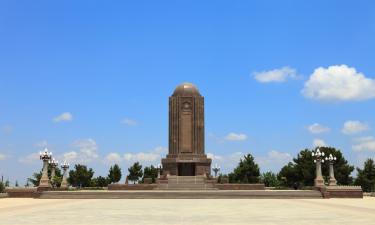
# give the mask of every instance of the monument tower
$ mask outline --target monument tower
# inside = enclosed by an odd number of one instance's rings
[[[169,99],[169,153],[166,157],[162,159],[163,169],[163,174],[182,176],[190,176],[209,175],[211,170],[211,160],[205,155],[204,128],[204,98],[193,84],[189,83],[183,83],[176,88],[173,94]]]

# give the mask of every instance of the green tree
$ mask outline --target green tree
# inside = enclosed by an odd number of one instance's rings
[[[87,166],[79,164],[77,164],[76,166],[75,164],[75,169],[70,171],[69,174],[68,182],[73,186],[76,187],[89,187],[91,182],[91,178],[93,177],[94,171],[91,169],[93,168],[87,169]]]
[[[32,183],[34,187],[37,187],[39,185],[41,177],[42,177],[42,172],[38,172],[40,173],[33,173],[32,177],[28,178],[28,181]]]
[[[267,172],[262,174],[261,177],[262,182],[264,183],[266,187],[275,187],[279,186],[279,182],[276,174],[270,171]]]
[[[281,169],[277,176],[281,186],[288,187],[292,187],[295,183],[299,181],[299,179],[297,171],[294,164],[291,162],[289,163]]]
[[[6,192],[5,191],[5,185],[1,180],[0,182],[0,193]]]
[[[5,185],[4,183],[5,187],[9,187],[10,185],[10,183],[9,178],[8,178],[5,183]]]
[[[129,176],[128,174],[128,179],[134,183],[138,181],[143,175],[142,166],[139,162],[135,162],[129,169],[128,167]]]
[[[107,178],[105,177],[99,176],[95,178],[94,177],[91,181],[91,185],[89,186],[94,187],[107,187],[111,182],[107,176]]]
[[[60,187],[62,180],[62,176],[56,176],[58,175],[54,176],[51,180],[51,183],[52,187],[56,188],[59,187]]]
[[[158,169],[152,165],[149,167],[145,167],[144,169],[144,173],[142,181],[145,179],[143,178],[152,178],[152,182],[155,183],[156,181],[156,179],[158,175]]]
[[[278,177],[282,184],[289,187],[296,186],[313,186],[314,184],[316,166],[315,165],[314,160],[311,154],[312,151],[308,149],[303,149],[305,150],[300,151],[296,158],[294,158],[292,162],[287,165],[283,167],[279,173]],[[334,155],[337,159],[334,164],[335,177],[338,183],[338,184],[345,185],[351,184],[353,180],[350,175],[354,168],[353,166],[349,165],[347,161],[343,156],[340,150],[330,147],[320,147],[320,151],[324,152],[326,157],[330,154]],[[322,164],[322,173],[327,181],[329,177],[329,164],[326,162]]]
[[[121,167],[120,169],[119,165],[115,164],[115,165],[110,167],[109,173],[108,177],[110,181],[110,183],[116,183],[120,181],[121,179],[122,174],[121,171]]]
[[[19,187],[18,181],[16,179],[15,186],[15,187]]]
[[[251,154],[246,154],[243,159],[241,158],[239,163],[232,173],[229,174],[229,182],[232,183],[255,183],[259,182],[260,171],[259,170],[259,166],[255,163],[254,158]]]
[[[356,186],[357,185],[360,185],[365,192],[374,192],[375,190],[375,167],[374,160],[372,159],[367,159],[364,164],[364,168],[363,169],[357,168],[357,177],[355,181]]]

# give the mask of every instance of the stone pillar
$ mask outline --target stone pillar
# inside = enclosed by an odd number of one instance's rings
[[[314,152],[313,150],[312,155],[312,157],[315,158],[314,161],[316,164],[316,177],[314,181],[314,186],[317,187],[321,187],[325,186],[324,184],[324,180],[322,174],[321,163],[324,163],[324,152],[321,152],[319,148]]]
[[[56,168],[53,164],[51,167],[51,181],[53,181],[53,179],[56,175],[55,171],[56,169]]]
[[[40,158],[43,162],[42,176],[40,180],[39,185],[38,187],[43,188],[51,188],[51,185],[49,181],[48,174],[48,163],[51,157],[52,157],[52,153],[49,153],[47,149],[45,149],[44,153],[40,152]]]
[[[56,176],[56,168],[58,165],[58,161],[53,158],[49,161],[49,163],[51,166],[51,183],[53,187],[56,187],[56,185],[54,181],[54,177]]]
[[[329,182],[329,186],[336,186],[337,184],[337,182],[334,175],[334,166],[333,168],[334,163],[337,159],[336,157],[331,154],[325,159],[329,162],[329,175],[330,177]]]
[[[69,163],[68,165],[65,161],[64,163],[61,167],[63,170],[63,176],[62,180],[61,185],[60,187],[65,189],[68,188],[67,175],[69,167]]]
[[[322,161],[321,159],[317,159],[316,162],[316,177],[314,181],[314,186],[319,187],[325,186],[324,185],[324,180],[322,174],[321,165]]]
[[[329,171],[330,178],[329,181],[329,186],[336,186],[337,184],[337,182],[334,175],[334,168],[333,166],[334,162],[332,161],[329,162],[329,168],[330,166]]]

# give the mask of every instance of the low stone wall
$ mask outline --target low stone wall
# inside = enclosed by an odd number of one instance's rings
[[[364,196],[369,197],[375,197],[375,192],[367,192],[363,193]]]
[[[325,191],[329,193],[329,197],[332,198],[363,198],[363,192],[360,186],[328,186]]]
[[[5,191],[7,194],[9,198],[35,198],[39,196],[39,193],[37,192],[37,188],[7,188]]]
[[[215,188],[218,188],[220,190],[265,190],[265,185],[263,184],[215,184]]]
[[[8,196],[8,194],[6,193],[0,193],[0,198],[7,198]]]
[[[108,190],[152,190],[156,189],[158,185],[156,184],[111,184],[109,185],[108,186]]]

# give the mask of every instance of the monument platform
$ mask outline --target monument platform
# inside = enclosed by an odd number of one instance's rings
[[[193,190],[155,190],[151,191],[49,191],[40,193],[39,198],[44,199],[321,199],[322,195],[320,191],[315,191],[275,190],[270,191],[248,190],[230,190],[232,191],[224,190],[201,190],[197,191]]]

